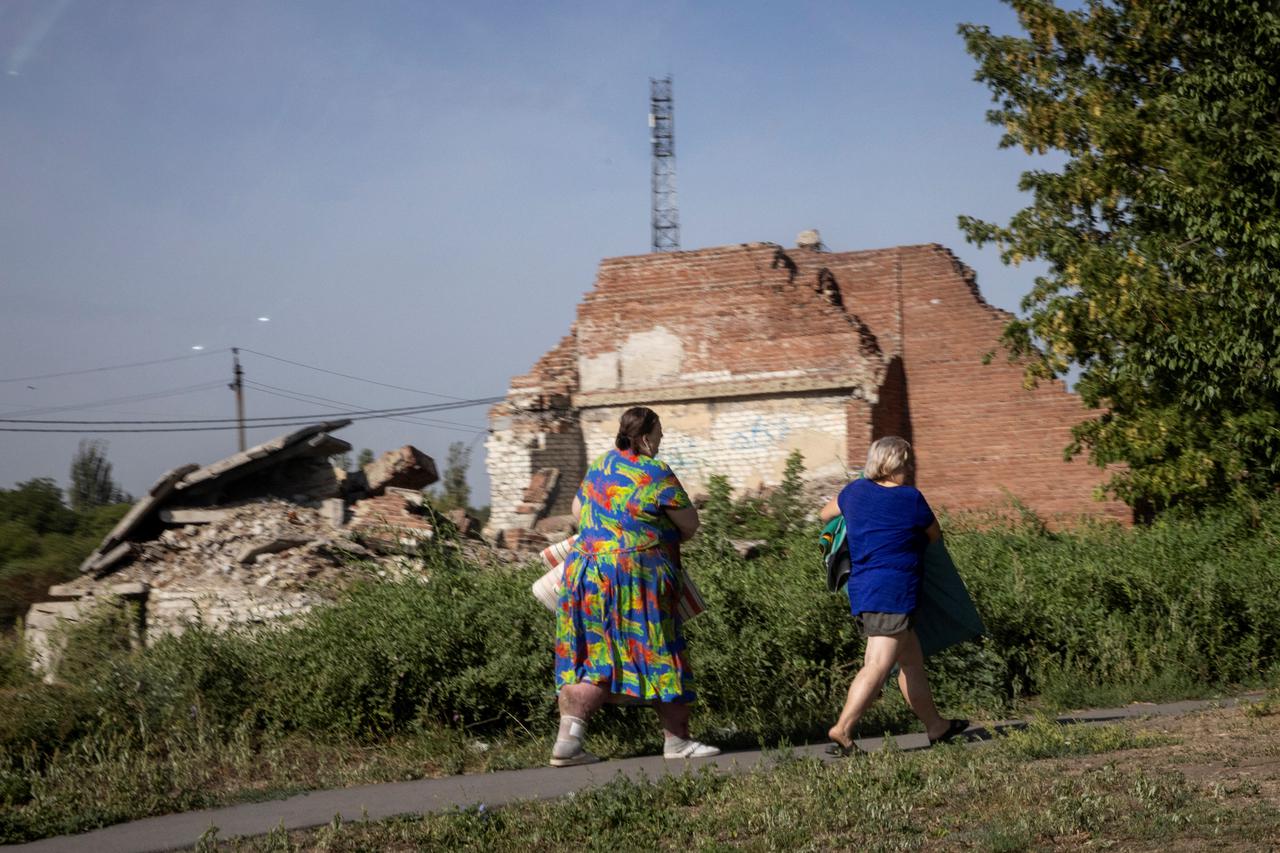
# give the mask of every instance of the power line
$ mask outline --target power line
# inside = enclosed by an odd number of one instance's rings
[[[0,423],[19,424],[75,424],[84,425],[107,424],[171,424],[200,424],[224,421],[217,427],[119,427],[102,427],[91,429],[60,427],[0,427],[0,433],[183,433],[216,432],[220,430],[239,429],[239,424],[227,424],[228,418],[218,419],[175,421],[131,421],[125,420],[103,421],[51,421],[0,419]],[[417,415],[435,411],[449,411],[501,401],[504,397],[481,397],[477,399],[412,407],[408,409],[376,409],[351,412],[322,412],[316,415],[295,415],[269,419],[270,423],[254,423],[250,429],[290,427],[304,427],[317,421],[338,418],[345,420],[373,420],[401,415]]]
[[[438,397],[445,399],[458,400],[462,398],[430,391],[391,384],[330,370],[268,354],[248,348],[241,347],[240,352],[251,353],[266,358],[323,373],[366,383],[408,392]]]
[[[225,383],[219,381],[147,393],[113,398],[81,404],[71,404],[59,406],[7,412],[3,414],[28,416],[33,415],[50,414],[67,411],[77,411],[122,403],[137,402],[181,395],[224,387]]]
[[[359,405],[353,403],[320,396],[246,380],[246,386],[272,396],[303,402],[323,402],[346,406],[354,406]],[[487,434],[488,430],[476,427],[473,425],[443,420],[387,416],[388,420],[425,426],[442,427],[456,427],[466,431]]]
[[[59,372],[21,377],[6,378],[0,379],[0,384],[31,381],[102,372],[146,366],[203,357],[227,352],[228,348],[221,349],[147,361]]]
[[[270,422],[274,425],[286,422],[308,423],[332,418],[363,419],[409,415],[438,411],[444,411],[497,402],[505,398],[491,397],[415,406],[378,409],[364,409],[340,412],[325,412],[294,415],[267,416],[251,418],[159,419],[60,420],[0,418],[0,423],[55,425],[154,425],[223,424],[242,421],[248,423]]]

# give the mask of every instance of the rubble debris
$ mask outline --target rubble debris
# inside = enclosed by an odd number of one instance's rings
[[[500,532],[497,543],[499,547],[518,553],[538,553],[550,543],[550,539],[546,536],[535,531],[522,528],[508,528]]]
[[[433,509],[420,489],[438,479],[433,458],[408,444],[385,455],[351,477],[333,467],[329,456],[349,450],[351,445],[327,434],[347,422],[329,422],[297,430],[207,466],[185,465],[165,473],[83,564],[80,578],[49,588],[49,599],[30,608],[25,628],[38,668],[50,673],[58,653],[58,626],[80,620],[88,610],[105,602],[128,602],[138,610],[137,642],[146,645],[163,636],[179,634],[194,622],[217,628],[289,617],[336,598],[354,581],[362,578],[425,579],[423,564],[410,557],[423,542],[439,538],[459,546],[467,558],[479,564],[516,561],[547,544],[541,533],[513,538],[509,552],[491,548],[479,534],[480,522],[460,510],[445,515]]]
[[[367,491],[373,495],[381,494],[387,489],[393,487],[419,490],[436,482],[438,477],[434,461],[428,456],[410,445],[386,453],[363,468]]]
[[[161,477],[116,526],[81,566],[81,572],[101,576],[113,570],[127,558],[137,556],[134,548],[120,549],[123,543],[153,540],[163,529],[162,509],[175,495],[180,496],[181,509],[208,507],[271,496],[307,503],[338,495],[337,481],[327,457],[352,449],[348,443],[327,434],[350,423],[345,420],[315,424],[278,437],[204,467],[191,464],[172,469]]]
[[[455,509],[444,513],[444,517],[452,524],[459,537],[466,539],[478,540],[482,539],[481,532],[481,522],[462,509]]]
[[[237,554],[237,562],[244,564],[257,561],[258,557],[265,555],[278,553],[309,544],[312,540],[307,538],[286,536],[246,545]]]
[[[320,509],[322,516],[328,521],[330,525],[336,529],[344,527],[346,523],[347,510],[345,501],[341,498],[330,498],[322,501]]]
[[[533,529],[537,532],[542,534],[552,541],[558,541],[566,538],[576,532],[577,526],[577,519],[571,513],[544,517],[535,523]]]
[[[160,510],[160,520],[167,524],[201,524],[221,521],[228,517],[230,510],[208,508],[168,508]]]
[[[167,471],[130,510],[107,535],[99,546],[81,565],[81,572],[97,571],[102,564],[102,558],[126,540],[137,537],[140,533],[145,534],[145,527],[154,527],[154,515],[160,504],[170,496],[182,478],[199,469],[197,465],[189,464]]]

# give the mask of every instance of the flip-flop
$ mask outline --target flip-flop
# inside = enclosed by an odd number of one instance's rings
[[[941,743],[943,743],[953,740],[964,733],[969,726],[969,720],[965,719],[951,719],[947,730],[941,735],[936,738],[929,738],[930,746]]]
[[[824,749],[825,754],[840,757],[849,757],[861,752],[856,745],[851,745],[847,747],[835,742],[826,745],[828,746]]]

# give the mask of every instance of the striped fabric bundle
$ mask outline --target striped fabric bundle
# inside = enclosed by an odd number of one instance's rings
[[[533,596],[550,611],[555,612],[558,606],[562,582],[564,563],[575,546],[577,537],[571,537],[549,546],[540,553],[545,564],[551,567],[531,586]],[[679,591],[678,612],[682,621],[689,621],[705,611],[706,605],[700,592],[689,575],[681,567],[676,571],[680,587]]]

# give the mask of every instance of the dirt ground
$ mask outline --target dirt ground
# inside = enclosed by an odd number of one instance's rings
[[[1162,733],[1175,741],[1166,745],[1054,760],[1063,774],[1081,774],[1108,765],[1127,771],[1139,771],[1153,778],[1180,777],[1200,796],[1231,812],[1238,813],[1257,805],[1280,809],[1280,702],[1274,701],[1200,712],[1179,716],[1131,720],[1121,725]],[[1228,831],[1219,839],[1208,839],[1202,826],[1161,845],[1161,851],[1242,850],[1280,850],[1280,825],[1256,827],[1259,835],[1245,840]]]

